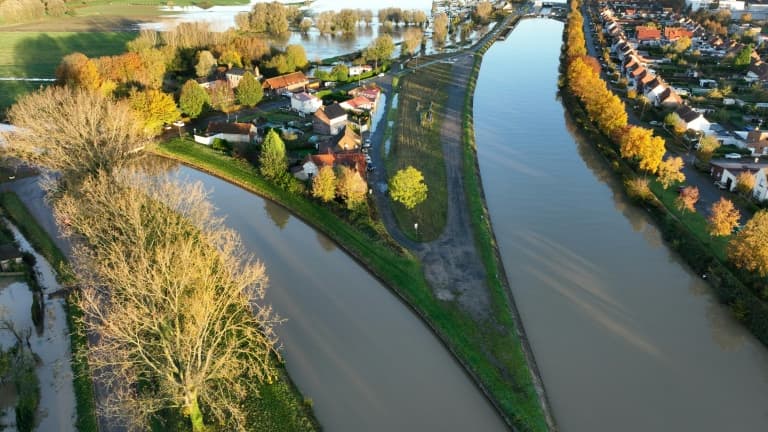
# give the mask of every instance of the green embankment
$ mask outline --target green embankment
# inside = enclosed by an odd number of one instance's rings
[[[494,288],[494,321],[478,323],[454,304],[436,299],[426,281],[419,261],[408,253],[395,250],[384,239],[364,233],[338,217],[329,209],[316,202],[280,189],[259,176],[257,170],[246,162],[236,160],[191,141],[176,139],[158,146],[153,150],[159,155],[178,160],[188,165],[217,176],[241,187],[280,204],[334,240],[415,309],[442,339],[457,358],[478,381],[518,431],[545,431],[547,427],[516,332],[503,289]]]
[[[416,72],[406,75],[399,82],[400,87],[396,121],[389,154],[386,158],[387,177],[391,178],[399,170],[412,165],[421,172],[428,187],[428,197],[424,202],[409,210],[399,203],[393,201],[392,208],[400,229],[405,235],[414,240],[427,242],[437,239],[443,232],[447,217],[447,189],[445,161],[440,137],[447,95],[445,89],[451,78],[451,64],[437,63]],[[415,223],[419,224],[418,233],[414,228]]]
[[[294,385],[283,366],[276,363],[280,379],[271,384],[264,383],[259,386],[259,396],[253,395],[244,401],[248,416],[249,423],[248,430],[254,432],[313,432],[321,429],[311,411],[311,403],[305,400]],[[68,321],[71,332],[72,363],[77,410],[76,429],[81,432],[94,432],[98,430],[95,412],[95,402],[92,382],[87,357],[87,341],[84,329],[80,321],[82,313],[75,303],[67,298]],[[42,255],[59,271],[60,279],[69,280],[68,263],[67,258],[29,212],[17,195],[13,193],[8,192],[0,194],[0,203],[5,213],[21,231],[35,249]]]

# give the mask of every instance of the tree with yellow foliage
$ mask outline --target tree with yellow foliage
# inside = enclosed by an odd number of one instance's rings
[[[662,162],[661,162],[658,168],[658,179],[665,190],[670,186],[675,183],[683,182],[685,179],[685,175],[681,171],[684,165],[682,158],[678,157],[669,157]]]
[[[737,177],[737,190],[744,195],[747,196],[752,193],[755,186],[755,176],[751,172],[747,171],[742,171]]]
[[[689,186],[682,189],[678,197],[676,198],[675,203],[678,209],[682,212],[688,211],[692,212],[696,212],[695,205],[699,198],[699,191],[697,187],[693,186]]]
[[[768,276],[768,211],[763,210],[756,213],[751,220],[746,223],[744,227],[728,244],[728,257],[737,267],[756,272],[762,277]]]
[[[150,135],[155,135],[160,133],[164,124],[169,124],[179,119],[180,115],[172,95],[163,92],[159,90],[150,89],[143,91],[132,91],[128,99],[130,107],[137,113],[137,117],[141,120],[142,125],[145,132]]]
[[[720,200],[712,205],[709,218],[708,217],[709,231],[712,236],[723,236],[730,235],[739,222],[740,214],[731,201],[725,198],[720,198]]]
[[[80,52],[76,52],[63,57],[55,72],[56,77],[58,82],[65,85],[77,87],[92,91],[99,88],[102,80],[96,63]]]

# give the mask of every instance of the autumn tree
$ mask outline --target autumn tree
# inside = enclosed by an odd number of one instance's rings
[[[403,41],[401,47],[403,55],[412,55],[416,53],[420,46],[422,42],[423,36],[423,30],[416,28],[409,28],[405,30],[403,37]]]
[[[206,77],[212,72],[213,68],[217,65],[217,61],[211,52],[207,50],[203,50],[198,53],[197,58],[197,62],[195,66],[195,72],[198,77]]]
[[[252,107],[258,104],[263,99],[263,90],[261,84],[254,76],[251,72],[246,72],[243,76],[235,90],[235,93],[240,104]]]
[[[658,165],[658,179],[664,189],[666,189],[675,183],[683,182],[685,180],[685,176],[682,170],[684,163],[681,157],[668,157]]]
[[[758,273],[762,277],[768,276],[768,211],[763,210],[757,212],[729,242],[727,250],[729,258],[737,267]]]
[[[737,183],[736,187],[739,192],[745,196],[749,196],[752,192],[754,188],[756,183],[755,176],[750,172],[745,170],[740,173],[737,177]]]
[[[445,41],[446,37],[448,33],[448,17],[445,13],[441,12],[434,16],[433,23],[433,39],[436,45],[442,45]]]
[[[709,231],[712,236],[725,236],[731,234],[734,228],[739,224],[740,214],[731,201],[721,196],[720,200],[712,205],[710,211],[710,215],[708,219],[709,227]]]
[[[750,44],[741,49],[738,54],[734,58],[733,63],[735,67],[741,68],[745,68],[749,66],[752,60],[752,56],[754,49],[754,45]]]
[[[58,82],[65,85],[78,87],[92,91],[98,89],[102,80],[96,63],[82,53],[76,52],[63,57],[55,72],[56,77]]]
[[[259,160],[259,165],[260,173],[266,178],[274,181],[279,179],[285,175],[287,171],[287,162],[285,145],[283,141],[275,130],[271,129],[267,134],[261,146],[261,150]]]
[[[708,163],[711,159],[714,153],[721,145],[717,138],[713,136],[709,135],[705,135],[699,142],[699,143],[696,155],[699,160],[704,163]]]
[[[80,289],[75,299],[83,314],[82,323],[90,336],[88,359],[97,380],[109,389],[99,407],[106,415],[134,429],[146,429],[168,409],[188,417],[194,432],[206,431],[206,423],[227,425],[222,429],[244,431],[247,425],[246,413],[241,407],[242,400],[249,394],[257,394],[259,383],[272,381],[277,376],[270,360],[276,353],[275,317],[270,308],[262,304],[268,280],[262,264],[246,253],[237,234],[225,227],[220,218],[215,217],[201,185],[184,186],[141,174],[121,174],[116,177],[102,174],[85,181],[79,189],[54,201],[55,216],[63,230],[74,242],[73,265]]]
[[[182,87],[179,99],[179,108],[191,118],[197,118],[203,111],[206,105],[210,104],[210,96],[196,81],[189,79]]]
[[[20,129],[12,137],[13,146],[7,150],[26,160],[50,170],[60,172],[65,179],[81,178],[102,171],[110,172],[126,166],[149,141],[127,101],[117,101],[98,93],[76,88],[51,86],[39,91],[22,96],[8,112],[9,121]]]
[[[655,173],[660,165],[665,151],[664,140],[660,137],[653,136],[653,130],[635,126],[629,126],[623,130],[619,137],[620,151],[623,158],[630,159],[636,159],[639,163],[639,167],[643,170],[651,173]]]
[[[228,112],[233,107],[235,99],[233,90],[228,82],[224,80],[218,80],[209,88],[210,100],[210,104],[213,108],[224,112]]]
[[[368,47],[364,50],[363,57],[368,61],[375,61],[375,68],[378,68],[379,62],[384,62],[390,59],[394,51],[395,47],[392,37],[386,33],[375,38]]]
[[[699,192],[698,187],[693,186],[689,186],[682,189],[679,194],[675,201],[676,207],[682,212],[688,211],[692,212],[696,212],[695,205],[699,199]]]
[[[351,168],[344,166],[339,166],[337,174],[337,193],[345,202],[348,209],[354,209],[364,202],[368,187],[365,181],[357,171]]]
[[[486,23],[489,19],[493,10],[493,5],[488,1],[481,1],[476,4],[475,8],[474,15],[477,21],[481,23]]]
[[[336,194],[336,175],[332,166],[327,165],[322,167],[321,167],[317,174],[312,181],[312,195],[325,203],[334,199]]]
[[[423,202],[427,197],[428,188],[421,172],[412,166],[408,166],[407,168],[399,170],[390,180],[389,185],[389,191],[392,199],[402,204],[408,209],[412,209],[417,205]]]
[[[299,44],[291,44],[286,47],[285,52],[286,60],[288,64],[289,69],[293,70],[302,69],[308,65],[308,61],[305,50],[303,46]]]
[[[667,115],[664,119],[664,123],[673,130],[676,134],[681,135],[687,130],[687,125],[677,113],[672,112]]]
[[[643,177],[634,177],[630,179],[625,181],[625,185],[629,196],[634,199],[645,201],[650,200],[654,197],[653,193],[650,189],[648,179]]]
[[[145,132],[149,135],[156,135],[160,133],[164,124],[169,124],[179,119],[180,115],[172,95],[163,92],[158,90],[151,89],[144,91],[132,91],[128,99],[129,105],[137,114],[138,119]]]

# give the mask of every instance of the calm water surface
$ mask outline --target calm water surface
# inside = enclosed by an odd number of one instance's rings
[[[671,253],[646,215],[626,201],[604,162],[572,126],[555,94],[563,24],[548,20],[525,20],[505,42],[497,42],[484,57],[475,98],[475,123],[483,182],[493,223],[511,284],[561,430],[567,432],[636,431],[768,431],[768,356],[765,348],[729,316],[726,310],[716,303],[707,286]]]
[[[421,431],[506,431],[499,417],[447,351],[406,306],[327,238],[291,215],[284,209],[218,179],[187,168],[179,168],[179,176],[200,181],[212,192],[210,198],[221,214],[227,216],[227,224],[240,233],[247,248],[265,263],[270,279],[267,300],[286,321],[278,328],[291,377],[306,396],[313,399],[315,411],[325,430],[334,432]]]

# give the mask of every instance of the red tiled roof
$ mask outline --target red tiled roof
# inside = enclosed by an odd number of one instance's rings
[[[671,40],[675,40],[679,39],[683,37],[687,37],[689,38],[693,37],[693,32],[684,28],[678,27],[666,27],[664,30],[664,35],[666,39]]]
[[[277,89],[284,88],[309,82],[307,78],[303,72],[295,72],[265,80],[262,86],[266,89]]]
[[[640,26],[636,28],[636,37],[639,41],[658,40],[661,38],[661,32],[659,29],[651,27]]]

